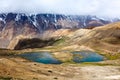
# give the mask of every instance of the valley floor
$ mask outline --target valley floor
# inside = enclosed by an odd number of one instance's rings
[[[119,61],[115,61],[119,63],[118,64],[114,65],[99,65],[83,64],[65,64],[55,65],[47,64],[49,65],[37,63],[26,60],[19,57],[13,57],[9,56],[5,57],[6,56],[0,56],[0,80],[6,80],[4,79],[11,80],[120,80],[120,70]],[[102,64],[107,62],[101,62]],[[110,63],[109,61],[106,63]],[[114,60],[113,62],[115,62]]]

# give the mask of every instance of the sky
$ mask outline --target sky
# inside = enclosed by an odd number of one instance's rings
[[[67,14],[74,15],[92,15],[105,16],[109,16],[113,17],[116,16],[114,17],[120,16],[120,0],[0,0],[0,12],[3,13],[13,12],[20,13],[53,13],[64,14],[69,15]]]

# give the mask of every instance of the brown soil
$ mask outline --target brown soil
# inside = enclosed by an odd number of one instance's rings
[[[0,78],[1,78],[0,80],[2,80],[6,78],[11,78],[11,80],[120,80],[120,66],[101,66],[85,65],[68,64],[56,65],[47,64],[42,64],[28,61],[24,59],[17,57],[2,57],[1,55],[0,60]]]

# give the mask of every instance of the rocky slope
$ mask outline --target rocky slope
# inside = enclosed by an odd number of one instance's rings
[[[118,23],[115,23],[107,25],[100,27],[95,28],[90,30],[84,29],[86,30],[82,29],[78,30],[68,36],[70,39],[69,38],[68,43],[70,43],[69,45],[77,44],[78,45],[83,45],[88,46],[95,49],[96,50],[98,50],[106,52],[111,52],[120,53],[120,22],[116,22]]]
[[[55,47],[62,46],[63,51],[65,49],[71,50],[74,49],[80,50],[84,48],[85,49],[94,50],[102,52],[115,53],[120,53],[120,22],[116,22],[118,23],[114,23],[99,27],[91,29],[80,29],[76,30],[62,29],[56,31],[52,31],[52,34],[49,35],[53,38],[54,38],[55,41],[53,42],[48,39],[48,40],[53,43],[49,45],[47,46],[53,46]],[[19,42],[20,39],[19,38],[17,43],[16,41],[16,45],[14,45],[14,47],[13,44],[13,43],[10,44],[13,46],[13,48],[12,49],[16,48],[15,47],[17,45],[20,45]],[[33,43],[29,43],[29,45],[25,45],[21,47],[28,46],[29,46],[30,49],[30,45],[32,45],[36,42],[31,42]],[[13,40],[13,41],[15,44],[15,40]],[[42,43],[37,43],[40,44]],[[60,47],[59,49],[61,49]]]

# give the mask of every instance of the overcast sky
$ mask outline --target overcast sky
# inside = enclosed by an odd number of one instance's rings
[[[115,15],[115,17],[120,16],[120,0],[0,0],[0,12],[4,13],[7,12],[11,12],[28,13],[52,13],[67,14],[71,14],[76,15],[74,14],[81,15],[93,15],[106,16],[110,16],[114,17]]]

